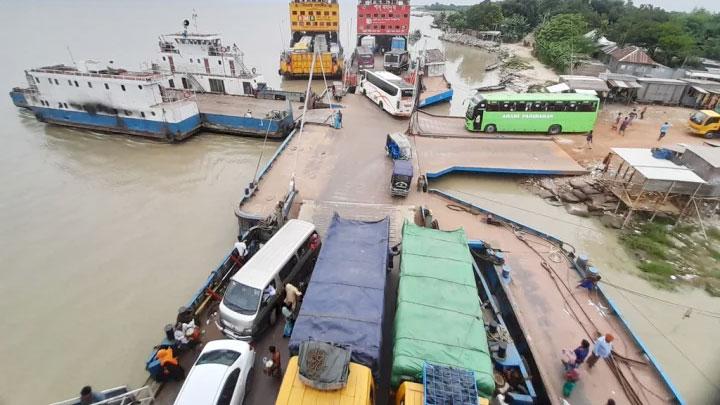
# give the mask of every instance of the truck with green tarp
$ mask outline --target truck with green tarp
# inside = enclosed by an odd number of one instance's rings
[[[488,345],[485,326],[473,269],[473,262],[464,230],[443,231],[420,227],[405,221],[403,235],[393,341],[393,361],[391,375],[391,387],[396,390],[405,381],[422,383],[425,362],[466,369],[474,371],[479,397],[491,398],[495,388],[492,359]]]

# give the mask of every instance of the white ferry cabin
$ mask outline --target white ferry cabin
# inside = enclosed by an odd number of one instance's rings
[[[26,104],[40,121],[56,124],[102,131],[125,133],[173,141],[184,139],[198,130],[201,124],[198,108],[189,92],[171,91],[161,88],[166,75],[152,72],[137,72],[111,68],[98,69],[97,62],[87,62],[75,66],[57,65],[33,69],[26,71],[29,88],[25,90]]]
[[[153,62],[153,69],[170,74],[164,84],[166,87],[191,90],[197,92],[252,96],[266,87],[265,79],[253,69],[249,69],[245,66],[242,53],[235,44],[228,46],[223,45],[219,34],[208,34],[190,33],[186,32],[161,36],[159,44],[159,53]]]

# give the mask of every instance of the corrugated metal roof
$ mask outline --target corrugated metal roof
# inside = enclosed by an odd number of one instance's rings
[[[705,161],[715,168],[720,167],[720,148],[712,146],[694,145],[687,145],[687,150],[691,151]]]
[[[570,88],[574,90],[592,90],[601,92],[605,92],[609,91],[607,84],[604,80],[597,77],[586,76],[568,75],[561,75],[560,78],[561,82],[567,83]]]
[[[619,61],[624,62],[630,63],[652,65],[656,65],[655,61],[641,49],[635,46],[627,47],[613,50],[610,54],[613,58]]]
[[[681,80],[672,79],[656,78],[642,77],[644,78],[637,78],[638,82],[657,83],[667,84],[678,85],[687,85],[687,83]]]
[[[652,156],[651,149],[639,148],[611,148],[612,151],[640,173],[648,180],[668,181],[702,184],[707,183],[691,170],[684,166],[678,165],[666,159],[658,159]]]
[[[607,81],[610,86],[610,87],[621,88],[638,88],[643,87],[640,85],[635,81],[618,80],[614,79],[608,79]]]

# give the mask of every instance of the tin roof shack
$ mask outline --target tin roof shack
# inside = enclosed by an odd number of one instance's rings
[[[630,75],[611,73],[603,73],[598,76],[602,79],[606,81],[610,90],[608,94],[608,99],[614,101],[622,101],[628,103],[637,98],[638,89],[642,87],[637,81],[637,77]]]
[[[652,212],[651,222],[659,211],[680,218],[691,204],[695,202],[695,198],[701,187],[706,184],[704,180],[687,167],[675,164],[669,160],[654,157],[651,149],[639,148],[611,148],[608,162],[601,179],[607,189],[615,195],[619,201],[618,208],[622,205],[627,206],[627,213],[622,226],[626,225],[635,211]]]
[[[685,151],[680,159],[680,163],[689,168],[700,177],[708,183],[701,187],[696,196],[715,198],[720,197],[720,147],[697,145],[687,145]]]
[[[638,78],[637,80],[641,87],[638,91],[637,96],[637,102],[656,103],[668,105],[678,105],[681,99],[687,85],[684,81],[673,79],[647,78]]]
[[[423,70],[426,77],[442,76],[445,72],[445,57],[440,49],[429,49],[424,52],[424,65]]]
[[[607,84],[604,80],[597,77],[573,75],[560,75],[559,77],[561,83],[565,83],[570,89],[577,93],[597,94],[601,98],[605,98],[609,91]]]
[[[688,83],[683,93],[680,101],[681,105],[693,108],[714,110],[720,102],[720,82],[716,82],[708,80],[701,79],[683,78],[682,81]]]
[[[628,74],[638,76],[653,76],[656,69],[663,66],[656,62],[643,50],[636,46],[631,46],[620,48],[609,46],[603,48],[610,69],[613,73]]]

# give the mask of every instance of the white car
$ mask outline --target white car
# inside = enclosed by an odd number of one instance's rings
[[[234,340],[216,340],[207,343],[187,376],[179,393],[174,403],[176,405],[238,405],[243,403],[248,377],[251,373],[255,358],[255,352],[246,342]]]

